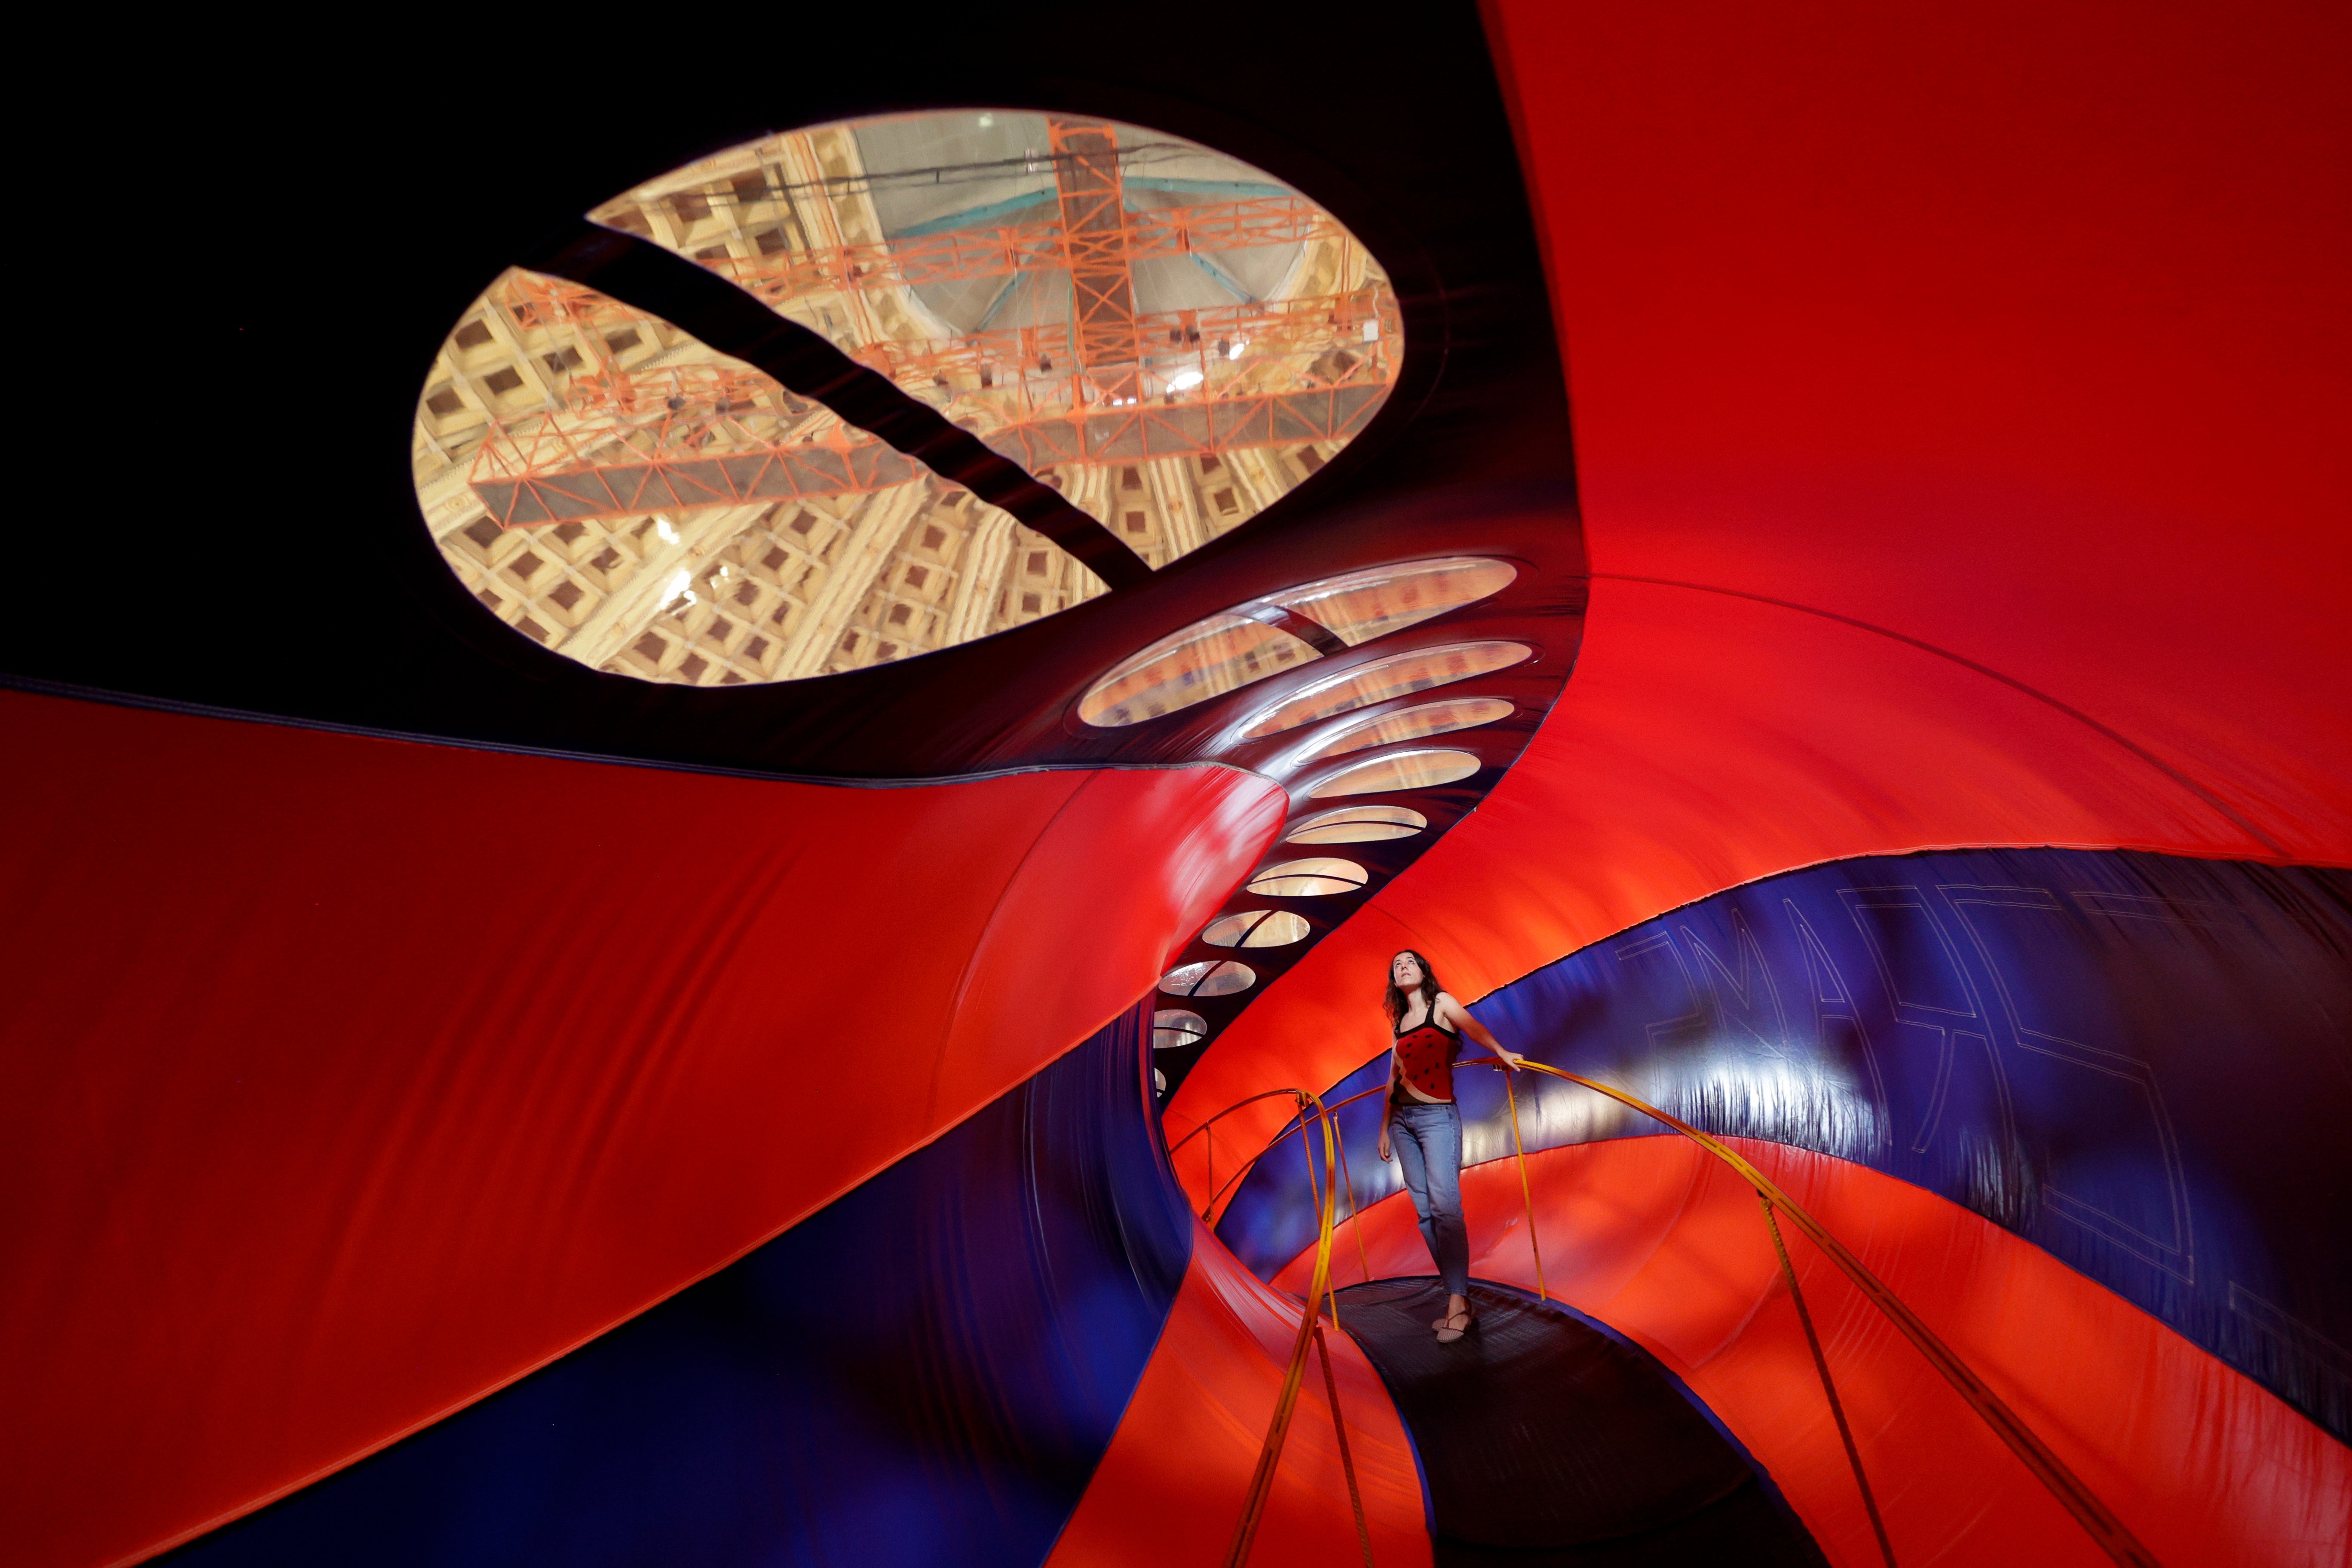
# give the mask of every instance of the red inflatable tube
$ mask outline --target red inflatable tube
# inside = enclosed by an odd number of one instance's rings
[[[1279,1294],[1254,1278],[1204,1226],[1197,1226],[1192,1262],[1158,1345],[1107,1454],[1048,1562],[1048,1568],[1126,1568],[1218,1563],[1230,1547],[1290,1357],[1302,1308],[1297,1297]],[[1251,1557],[1255,1563],[1359,1568],[1362,1561],[1319,1364],[1310,1350],[1307,1373]],[[1376,1563],[1385,1568],[1418,1568],[1432,1562],[1421,1484],[1409,1440],[1384,1385],[1352,1339],[1326,1331]]]
[[[416,744],[9,694],[0,993],[8,996],[0,1116],[0,1315],[10,1326],[0,1379],[6,1516],[17,1561],[79,1564],[137,1558],[337,1468],[505,1384],[735,1258],[1036,1071],[1149,991],[1167,950],[1213,912],[1279,824],[1283,796],[1263,780],[1226,768],[1033,773],[950,785],[866,789],[782,784]]]
[[[2046,1253],[1949,1202],[1867,1168],[1780,1144],[1727,1139],[1848,1247],[1990,1386],[2163,1563],[2178,1568],[2336,1568],[2352,1538],[2352,1453],[2260,1386]],[[1528,1159],[1546,1283],[1554,1297],[1633,1338],[1684,1380],[1764,1466],[1839,1568],[1875,1568],[1881,1560],[1753,1192],[1716,1159],[1678,1136],[1625,1138],[1543,1151]],[[1973,1411],[1826,1258],[1784,1222],[1782,1228],[1899,1561],[2081,1565],[2110,1561]],[[1535,1289],[1537,1279],[1517,1163],[1502,1159],[1464,1173],[1475,1275]],[[1372,1276],[1429,1274],[1432,1266],[1402,1194],[1366,1210],[1360,1223]],[[1360,1278],[1352,1226],[1343,1225],[1336,1253],[1342,1286]],[[1276,1283],[1294,1286],[1312,1257],[1287,1266]]]
[[[1666,910],[1748,880],[1828,859],[1945,847],[2063,845],[2334,865],[2352,863],[2352,141],[2340,89],[2352,66],[2352,10],[2278,4],[2111,11],[2005,1],[1938,14],[1857,4],[1581,5],[1495,0],[1486,14],[1549,270],[1575,416],[1580,506],[1594,580],[1578,668],[1527,752],[1479,809],[1290,971],[1218,1039],[1170,1106],[1170,1138],[1263,1089],[1330,1084],[1384,1044],[1372,1003],[1391,952],[1419,947],[1465,1002]],[[1278,1100],[1221,1122],[1219,1145],[1255,1150],[1282,1121]],[[1206,1150],[1197,1139],[1179,1163],[1189,1191],[1205,1194]]]
[[[2197,788],[2279,858],[2340,863],[2352,856],[2352,626],[2341,598],[2351,574],[2352,275],[2352,9],[2292,0],[2123,8],[1995,0],[1940,11],[1836,0],[1739,6],[1688,0],[1630,6],[1492,0],[1488,26],[1546,254],[1575,416],[1580,499],[1595,576],[1653,578],[1765,596],[1915,637],[2084,715]],[[1782,710],[1838,700],[1729,664],[1719,679]],[[1969,763],[1951,757],[1916,780],[1930,800]]]
[[[1377,995],[1390,956],[1405,946],[1430,953],[1448,988],[1467,1002],[1585,945],[1722,889],[1824,859],[1973,844],[2060,844],[2261,858],[2267,853],[2182,785],[2079,721],[1953,661],[1818,616],[1686,589],[1596,581],[1579,668],[1528,750],[1476,811],[1297,963],[1219,1038],[1172,1100],[1167,1121],[1172,1142],[1211,1113],[1268,1088],[1333,1084],[1387,1043]],[[1287,1105],[1276,1100],[1219,1122],[1218,1147],[1253,1151],[1284,1121]],[[1196,1138],[1179,1161],[1197,1205],[1206,1160]]]

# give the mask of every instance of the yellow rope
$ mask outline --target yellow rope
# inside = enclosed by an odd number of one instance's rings
[[[1307,1171],[1309,1192],[1315,1190],[1317,1177],[1311,1147],[1304,1134],[1306,1123],[1305,1106],[1302,1100],[1299,1121],[1302,1132],[1300,1142]],[[1330,1154],[1338,1130],[1328,1114],[1323,1119],[1326,1133],[1327,1159]],[[1335,1291],[1329,1298],[1329,1307],[1333,1327],[1339,1327]],[[1320,1306],[1310,1299],[1310,1310],[1320,1310]],[[1319,1327],[1316,1331],[1319,1337]]]
[[[1336,1205],[1335,1152],[1328,1114],[1322,1113],[1326,1161],[1318,1214],[1318,1228],[1313,1279],[1276,1408],[1224,1568],[1244,1568],[1270,1490],[1303,1377],[1307,1351],[1313,1342],[1322,1300],[1328,1287]],[[1320,1113],[1323,1109],[1318,1097],[1298,1090],[1302,1123],[1310,1100]]]
[[[1503,1075],[1510,1113],[1514,1152],[1522,1183],[1523,1198],[1529,1227],[1529,1237],[1538,1287],[1539,1300],[1548,1300],[1527,1161],[1522,1142],[1511,1073],[1506,1070]]]
[[[1528,1059],[1522,1066],[1591,1089],[1664,1123],[1731,1166],[1759,1194],[1804,1233],[1935,1367],[2114,1561],[2129,1568],[2158,1568],[2158,1560],[2005,1403],[1905,1304],[1831,1234],[1749,1162],[1718,1140],[1624,1091],[1579,1075]],[[1500,1059],[1481,1058],[1478,1064],[1501,1068]]]
[[[1315,1342],[1322,1370],[1355,1524],[1365,1568],[1374,1568],[1374,1562],[1364,1510],[1341,1415],[1335,1377],[1320,1324],[1315,1330]],[[1334,1300],[1334,1316],[1336,1327],[1336,1303]]]
[[[1346,1161],[1343,1131],[1334,1116],[1331,1124],[1338,1143],[1340,1173],[1349,1205],[1349,1217],[1360,1255],[1360,1261],[1365,1284],[1371,1281],[1367,1253],[1350,1173]],[[1335,1304],[1334,1322],[1337,1322]]]
[[[1223,1185],[1213,1192],[1202,1213],[1202,1220],[1215,1224],[1215,1203],[1247,1176],[1258,1163],[1295,1129],[1304,1132],[1306,1120],[1296,1118],[1286,1121],[1280,1131],[1259,1151],[1233,1173]],[[1262,1093],[1225,1109],[1171,1148],[1171,1154],[1225,1114],[1255,1101],[1280,1095],[1307,1095],[1310,1100],[1316,1099],[1311,1092],[1293,1087]],[[1325,1113],[1336,1116],[1337,1111],[1381,1090],[1367,1090],[1326,1107]]]
[[[1784,1213],[1915,1346],[2116,1563],[2129,1568],[2160,1568],[2156,1558],[1992,1390],[1842,1244],[1751,1163],[1720,1141],[1621,1089],[1539,1062],[1522,1060],[1522,1067],[1586,1087],[1660,1121],[1730,1166],[1757,1192],[1884,1556],[1891,1566],[1894,1555],[1778,1227],[1777,1214]],[[1339,1161],[1333,1110],[1309,1091],[1287,1089],[1254,1097],[1290,1092],[1297,1098],[1302,1144],[1310,1104],[1321,1124],[1326,1150],[1313,1282],[1288,1369],[1225,1568],[1244,1568],[1265,1506],[1293,1411],[1309,1343],[1320,1345],[1319,1309],[1329,1289],[1329,1265],[1337,1208]],[[1536,1246],[1531,1189],[1512,1089],[1506,1077],[1514,1139],[1529,1218],[1531,1249]],[[1369,1563],[1369,1539],[1342,1432],[1342,1456]],[[1254,1167],[1263,1150],[1227,1180],[1228,1188]],[[1475,1064],[1503,1068],[1500,1058],[1479,1058]],[[1538,1250],[1537,1260],[1539,1296],[1546,1296]],[[1193,1131],[1200,1135],[1237,1104]],[[1223,1188],[1215,1189],[1207,1206],[1212,1211]],[[1334,1422],[1340,1419],[1332,1383]],[[1360,1257],[1364,1247],[1358,1220]]]
[[[1895,1554],[1827,1363],[1774,1215],[1771,1200],[1759,1194],[1776,1252],[1832,1415],[1883,1556],[1887,1568],[1896,1568]]]

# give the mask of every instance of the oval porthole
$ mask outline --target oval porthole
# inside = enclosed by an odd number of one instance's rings
[[[511,268],[471,305],[444,342],[415,414],[413,474],[422,514],[446,565],[490,614],[547,648],[598,670],[669,685],[729,686],[809,679],[895,661],[1028,623],[1105,591],[1094,573],[1005,513],[665,321],[562,279]]]
[[[834,343],[1063,492],[1156,569],[1231,531],[1306,480],[1364,429],[1391,392],[1402,362],[1401,314],[1383,268],[1327,208],[1263,171],[1184,139],[1117,121],[1026,110],[960,110],[881,116],[765,135],[677,167],[594,208],[591,220],[683,255]],[[808,678],[907,658],[1019,626],[1102,592],[1100,580],[1058,547],[835,415],[666,321],[564,280],[510,271],[454,322],[419,395],[411,441],[417,497],[446,562],[488,610],[525,636],[596,668],[660,682],[726,685]],[[1085,302],[1116,298],[1115,320]]]
[[[1517,570],[1507,562],[1482,557],[1457,557],[1381,566],[1323,580],[1267,596],[1269,602],[1305,616],[1326,627],[1351,647],[1496,594],[1515,581]]]
[[[1507,641],[1484,641],[1451,645],[1388,657],[1341,673],[1305,689],[1259,716],[1244,731],[1245,738],[1257,739],[1382,701],[1501,669],[1526,660],[1534,651],[1525,644]]]
[[[1239,615],[1222,614],[1196,623],[1133,656],[1095,684],[1081,700],[1078,710],[1081,720],[1098,728],[1123,727],[1202,702],[1320,656],[1310,645],[1276,627]]]
[[[1181,997],[1213,997],[1236,994],[1253,986],[1257,979],[1255,972],[1244,964],[1230,961],[1214,961],[1183,964],[1163,975],[1157,987],[1163,994]]]
[[[1378,805],[1351,806],[1322,812],[1302,820],[1286,834],[1284,842],[1313,845],[1380,841],[1413,836],[1426,829],[1428,822],[1421,813],[1403,806]]]
[[[1315,621],[1349,647],[1499,592],[1517,577],[1516,568],[1505,562],[1478,557],[1457,557],[1387,565],[1302,584],[1197,621],[1131,656],[1095,683],[1081,700],[1077,712],[1085,722],[1105,728],[1127,726],[1205,701],[1320,656],[1314,647],[1273,625],[1286,612]]]
[[[1352,764],[1314,785],[1308,796],[1315,799],[1425,788],[1455,782],[1474,775],[1484,764],[1477,755],[1457,750],[1432,748],[1392,753]]]
[[[1323,897],[1355,891],[1365,886],[1369,877],[1363,867],[1342,858],[1317,858],[1285,862],[1262,869],[1247,883],[1245,891],[1265,897]]]
[[[1494,722],[1513,713],[1514,704],[1496,698],[1464,698],[1417,706],[1382,716],[1356,721],[1339,729],[1301,759],[1309,763],[1385,744],[1418,740]]]
[[[1181,1048],[1199,1043],[1207,1034],[1207,1023],[1202,1016],[1188,1010],[1171,1009],[1155,1012],[1153,1025],[1153,1048],[1160,1050]]]
[[[1252,910],[1222,917],[1211,922],[1202,932],[1201,940],[1208,945],[1234,948],[1269,948],[1292,944],[1308,936],[1313,929],[1304,918],[1291,911]]]

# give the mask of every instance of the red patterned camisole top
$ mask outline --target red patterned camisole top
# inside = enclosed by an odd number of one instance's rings
[[[1430,1017],[1410,1029],[1400,1029],[1395,1037],[1396,1054],[1405,1079],[1419,1092],[1434,1100],[1449,1101],[1454,1098],[1450,1068],[1461,1052],[1461,1036],[1436,1020],[1433,1012]],[[1392,1095],[1397,1104],[1419,1103],[1400,1089]]]

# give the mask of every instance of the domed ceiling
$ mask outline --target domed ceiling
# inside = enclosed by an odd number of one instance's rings
[[[876,118],[772,134],[674,170],[599,205],[589,217],[694,259],[822,337],[1055,489],[1154,570],[1234,530],[1305,481],[1365,426],[1394,384],[1402,350],[1395,300],[1383,268],[1327,210],[1260,170],[1180,138],[1106,120],[978,109]],[[811,400],[665,321],[571,281],[513,268],[495,280],[447,335],[419,398],[412,451],[420,504],[445,560],[483,605],[520,633],[596,669],[656,681],[709,686],[797,679],[902,659],[1024,625],[1104,592],[1100,577],[1050,540]]]

